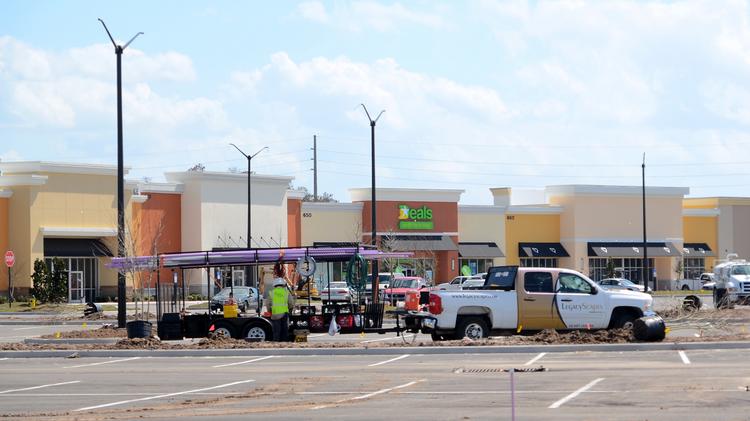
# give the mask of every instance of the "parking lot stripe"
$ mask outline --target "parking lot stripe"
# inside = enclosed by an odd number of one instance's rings
[[[50,387],[64,385],[79,383],[81,381],[75,380],[77,381],[72,381],[59,383],[47,384],[43,385],[24,388],[14,389],[10,389],[2,391],[0,391],[0,394],[5,394],[14,392],[32,390]]]
[[[360,341],[361,344],[368,343],[382,341],[392,340],[399,339],[402,337],[407,337],[407,335],[400,335],[402,336],[398,336],[383,338],[370,340]],[[416,335],[416,334],[410,334],[409,337],[417,336]]]
[[[691,364],[691,362],[688,358],[684,351],[678,351],[678,353],[681,358],[683,363],[686,364]]]
[[[528,366],[532,364],[540,359],[546,355],[546,353],[544,352],[542,352],[535,357],[530,360],[523,365]]]
[[[124,359],[116,360],[112,360],[101,362],[85,364],[63,367],[64,368],[76,368],[94,366],[109,364],[128,361],[140,359],[142,357],[133,357]]]
[[[390,388],[386,388],[373,392],[351,398],[344,399],[334,402],[337,404],[359,400],[367,399],[371,397],[390,392],[391,391],[404,388],[409,387],[420,382],[424,381],[424,379],[417,380]],[[330,404],[326,405],[322,405],[311,408],[314,410],[326,408],[332,405]]]
[[[50,326],[34,326],[32,327],[27,327],[17,328],[11,329],[14,331],[27,330],[36,329],[47,328]]]
[[[249,360],[238,362],[219,365],[212,366],[212,368],[218,368],[232,366],[245,364],[259,361],[267,359],[273,358],[276,356],[264,356],[266,357],[261,357]]]
[[[376,363],[374,363],[367,366],[371,367],[378,366],[402,359],[410,356],[410,354],[406,354],[387,360]]]
[[[244,381],[239,381],[210,387],[178,392],[157,395],[141,398],[121,401],[98,405],[76,409],[74,412],[78,412],[126,404],[135,402],[139,402],[176,396],[223,388],[253,382],[256,380],[242,380]]]
[[[582,393],[586,391],[594,386],[598,383],[605,379],[603,378],[597,378],[579,389],[559,400],[550,405],[548,408],[553,409],[558,408],[567,402],[573,399]]]

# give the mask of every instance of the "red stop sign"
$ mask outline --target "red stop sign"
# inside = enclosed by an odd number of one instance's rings
[[[14,265],[15,261],[15,257],[13,251],[7,251],[5,254],[5,263],[7,267],[11,267]]]

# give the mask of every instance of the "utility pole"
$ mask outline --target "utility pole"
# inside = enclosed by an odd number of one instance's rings
[[[121,76],[121,59],[123,51],[143,32],[139,32],[135,35],[123,46],[116,43],[106,25],[102,19],[98,19],[102,24],[110,39],[115,49],[117,68],[117,154],[118,163],[117,174],[117,204],[118,208],[117,212],[118,234],[118,257],[125,257],[124,213],[124,174],[123,151],[122,97]],[[126,328],[126,296],[125,273],[118,271],[118,328]]]
[[[642,209],[643,231],[643,245],[644,255],[643,259],[644,277],[643,276],[644,284],[644,292],[648,292],[648,283],[650,276],[650,272],[648,259],[647,242],[646,215],[646,204],[645,181],[645,151],[643,155],[642,170],[642,203],[643,211]],[[654,283],[654,291],[656,285]]]
[[[317,137],[315,134],[313,137],[314,144],[313,147],[313,153],[314,169],[313,167],[314,175],[314,201],[317,202],[318,200],[317,174]]]
[[[372,230],[371,241],[373,245],[377,249],[377,239],[376,234],[377,230],[376,217],[376,194],[375,161],[375,129],[377,121],[385,111],[383,109],[373,121],[365,105],[361,104],[369,120],[371,129],[371,226]],[[372,269],[372,299],[373,303],[377,303],[379,299],[379,280],[378,261],[373,258]]]

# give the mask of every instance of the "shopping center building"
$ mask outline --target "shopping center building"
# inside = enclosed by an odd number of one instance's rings
[[[410,258],[382,261],[379,271],[421,276],[435,283],[445,282],[460,274],[485,272],[491,265],[556,266],[572,268],[599,280],[613,268],[622,276],[641,282],[643,258],[642,193],[641,186],[562,185],[533,190],[501,187],[488,190],[487,205],[461,205],[463,190],[441,189],[384,188],[376,190],[377,241],[382,249],[413,252]],[[14,250],[17,262],[12,271],[15,296],[28,295],[35,260],[63,259],[69,274],[69,301],[81,301],[116,295],[117,274],[104,266],[117,247],[115,166],[37,162],[1,162],[0,167],[0,250]],[[126,247],[132,255],[247,247],[247,174],[187,171],[165,173],[166,182],[126,181]],[[733,252],[744,258],[750,255],[750,198],[687,198],[688,187],[646,187],[649,268],[661,288],[668,288],[670,280],[696,276],[711,269],[717,260]],[[347,202],[302,202],[302,193],[288,189],[293,177],[253,174],[251,206],[252,247],[322,246],[371,242],[371,189],[351,188]],[[208,285],[255,285],[260,274],[237,267],[212,271],[160,272],[159,277],[185,282],[193,292],[206,293]],[[321,266],[315,277],[321,282],[345,278],[346,264],[333,263]],[[0,271],[0,292],[8,289],[7,271]]]

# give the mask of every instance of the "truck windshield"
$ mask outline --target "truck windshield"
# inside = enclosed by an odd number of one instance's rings
[[[395,279],[391,284],[391,288],[416,288],[417,286],[417,280],[409,279]]]
[[[742,266],[737,266],[733,267],[732,272],[733,275],[750,275],[750,265],[740,265]]]

